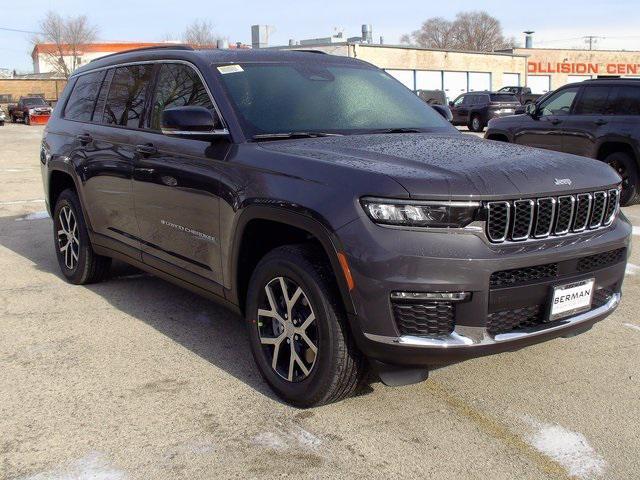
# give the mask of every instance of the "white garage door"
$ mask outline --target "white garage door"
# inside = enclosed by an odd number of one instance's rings
[[[580,82],[593,78],[589,75],[569,75],[567,78],[567,83],[571,83]]]
[[[410,89],[415,91],[414,78],[414,70],[386,70],[386,72],[398,80]]]
[[[503,83],[502,87],[507,86],[520,86],[520,74],[518,73],[504,73],[503,76]]]
[[[442,90],[442,71],[416,71],[416,90]]]
[[[532,93],[537,94],[542,94],[548,92],[550,89],[550,76],[546,75],[536,76],[538,75],[529,75],[527,78],[527,86],[531,89]]]
[[[467,72],[444,72],[443,78],[444,82],[444,90],[447,97],[448,101],[452,101],[461,94],[467,92]]]
[[[487,73],[469,72],[469,91],[491,91],[491,73]]]

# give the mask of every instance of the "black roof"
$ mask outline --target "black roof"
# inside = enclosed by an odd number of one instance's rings
[[[211,64],[219,64],[277,62],[292,62],[334,64],[352,64],[356,62],[363,65],[371,65],[366,62],[348,57],[325,54],[319,51],[305,50],[250,49],[211,49],[195,50],[187,46],[177,45],[144,48],[111,54],[94,60],[75,71],[73,75],[83,73],[98,68],[102,68],[124,63],[160,60],[185,60],[195,62],[205,62]]]

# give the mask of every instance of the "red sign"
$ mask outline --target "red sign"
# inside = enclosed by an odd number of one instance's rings
[[[590,74],[619,75],[635,75],[640,73],[640,64],[616,63],[601,64],[587,63],[572,63],[564,62],[560,63],[540,62],[528,62],[528,73],[533,74],[545,74],[556,73],[577,74],[592,75]]]

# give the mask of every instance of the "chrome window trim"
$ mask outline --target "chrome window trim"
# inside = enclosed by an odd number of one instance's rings
[[[214,97],[204,77],[195,64],[186,60],[176,59],[155,59],[151,60],[136,61],[113,64],[107,66],[94,68],[83,72],[71,75],[69,80],[88,74],[103,70],[106,70],[129,66],[153,64],[164,64],[169,63],[186,65],[190,67],[195,71],[205,88],[215,110],[224,128],[214,130],[210,132],[201,132],[200,135],[204,134],[217,135],[229,135],[228,125],[224,118]],[[141,128],[132,128],[119,125],[114,125],[104,124],[100,122],[80,122],[100,125],[108,127],[116,127],[127,128],[133,130],[143,130],[148,132],[163,133],[156,130],[152,130]],[[67,119],[70,121],[77,121],[75,120]],[[153,81],[157,80],[153,77]],[[64,117],[60,117],[66,120]]]
[[[490,241],[498,243],[506,240],[508,235],[511,217],[511,203],[507,201],[498,201],[494,202],[487,202],[487,223],[486,234]],[[498,204],[506,205],[507,209],[507,215],[506,224],[503,237],[497,238],[492,238],[489,232],[489,227],[491,215],[491,207],[494,205],[500,205]]]
[[[532,227],[534,218],[534,210],[535,204],[532,199],[528,199],[524,200],[517,200],[513,202],[513,210],[514,208],[513,217],[513,225],[511,229],[511,239],[514,241],[520,241],[525,240],[530,237]],[[526,235],[515,237],[513,234],[513,228],[515,228],[515,223],[517,219],[518,211],[518,205],[524,203],[529,203],[529,223]]]
[[[544,197],[536,200],[536,207],[539,209],[540,202],[544,200],[551,200],[552,205],[551,218],[549,223],[549,227],[546,234],[540,235],[536,235],[536,233],[539,215],[536,216],[536,224],[534,228],[534,232],[533,239],[539,239],[546,238],[550,236],[554,226],[555,215],[556,211],[556,205],[557,201],[555,197]]]
[[[593,193],[593,208],[595,208],[596,202],[596,195],[603,194],[604,196],[603,202],[604,202],[602,213],[597,223],[594,223],[591,217],[588,223],[588,229],[596,229],[602,226],[606,212],[608,195],[606,191],[597,191]]]
[[[593,203],[593,197],[591,193],[582,193],[576,195],[577,206],[576,213],[573,219],[572,226],[572,232],[580,232],[585,231],[588,225],[591,215],[591,211]],[[584,224],[580,228],[576,228],[577,211],[579,210],[581,203],[580,198],[587,196],[588,202],[588,206],[586,218]]]
[[[455,207],[480,207],[482,202],[476,201],[468,201],[446,200],[438,201],[440,200],[410,200],[390,198],[376,197],[365,196],[361,198],[361,201],[375,203],[383,203],[405,205],[445,205]]]
[[[557,216],[554,221],[554,230],[553,228],[554,235],[562,236],[567,234],[570,230],[573,222],[574,217],[575,205],[575,195],[563,195],[557,197],[558,204],[557,209]],[[561,206],[561,199],[565,198],[569,198],[571,201],[571,208],[570,212],[568,225],[566,230],[558,230],[557,227]]]

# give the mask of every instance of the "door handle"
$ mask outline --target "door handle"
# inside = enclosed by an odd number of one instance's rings
[[[85,145],[93,141],[92,135],[84,133],[86,134],[80,134],[76,136],[76,139],[83,145]]]
[[[593,122],[597,125],[600,126],[604,125],[608,123],[606,120],[600,119],[598,119]]]
[[[135,168],[134,171],[140,173],[148,175],[151,175],[155,173],[155,169],[153,168]]]
[[[140,144],[135,147],[136,152],[144,156],[148,156],[157,153],[157,148],[151,144]]]

